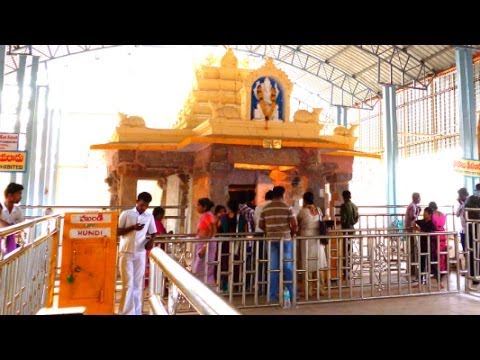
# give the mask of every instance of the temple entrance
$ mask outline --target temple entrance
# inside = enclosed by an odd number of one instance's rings
[[[229,195],[229,199],[236,200],[234,201],[239,201],[239,193],[243,191],[247,191],[249,195],[248,201],[254,201],[255,197],[256,188],[256,184],[251,184],[249,185],[229,185],[228,190]]]
[[[145,191],[150,193],[152,196],[152,200],[151,205],[158,206],[162,204],[162,197],[164,197],[164,193],[162,189],[159,187],[158,182],[157,180],[152,180],[138,179],[137,182],[137,187],[135,197],[140,193]]]

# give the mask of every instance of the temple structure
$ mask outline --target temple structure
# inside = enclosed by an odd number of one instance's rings
[[[354,135],[355,125],[349,128],[321,123],[318,118],[322,109],[315,109],[311,112],[300,110],[290,117],[290,98],[292,83],[284,72],[275,67],[271,59],[267,59],[263,67],[255,70],[240,68],[233,52],[230,48],[222,58],[220,66],[203,65],[196,71],[196,82],[173,129],[157,129],[147,128],[142,118],[121,114],[121,119],[110,143],[93,145],[91,149],[105,150],[108,154],[108,182],[111,193],[111,205],[133,205],[136,198],[137,179],[155,179],[163,190],[161,205],[181,205],[185,208],[176,215],[188,217],[187,228],[179,227],[178,232],[191,231],[189,224],[196,224],[197,215],[195,211],[191,211],[199,198],[208,197],[216,204],[224,204],[239,190],[255,190],[257,202],[262,202],[266,191],[277,185],[283,185],[286,189],[286,201],[296,204],[307,189],[313,191],[318,205],[328,214],[334,206],[340,204],[341,192],[346,189],[351,178],[354,156],[364,155],[353,150],[356,139]],[[152,205],[159,204],[155,198]]]

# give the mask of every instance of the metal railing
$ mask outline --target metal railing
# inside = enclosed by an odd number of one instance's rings
[[[57,258],[59,231],[60,224],[58,214],[39,219],[27,221],[1,229],[0,234],[2,241],[2,249],[0,263],[0,315],[33,315],[43,307],[50,307],[53,302],[53,291],[55,276],[55,266]],[[5,253],[5,241],[6,237],[13,234],[21,234],[21,239],[17,248],[9,253]]]
[[[149,295],[150,310],[152,314],[176,314],[176,306],[178,302],[180,294],[186,299],[199,314],[204,315],[241,315],[221,297],[214,292],[159,248],[154,248],[150,253],[150,268]],[[165,290],[166,278],[170,282],[167,309],[163,305],[162,300]]]
[[[480,284],[480,209],[476,208],[465,208],[466,225],[465,234],[465,247],[463,253],[465,256],[465,268],[466,280],[465,291],[470,294],[480,296],[480,289],[477,284]]]
[[[458,240],[455,232],[425,234],[407,233],[407,229],[396,227],[379,228],[371,226],[365,229],[333,230],[328,236],[310,237],[294,237],[288,254],[283,254],[286,241],[276,238],[257,237],[253,234],[218,234],[209,243],[216,243],[215,256],[209,257],[210,244],[207,248],[206,261],[201,278],[205,283],[208,279],[209,267],[214,268],[215,278],[214,290],[228,299],[231,305],[237,307],[250,307],[283,305],[282,289],[286,286],[291,287],[293,305],[313,302],[334,301],[455,292],[459,291],[459,256],[467,253],[458,250]],[[190,270],[194,256],[194,246],[198,241],[193,234],[159,236],[157,243],[166,243],[166,252],[171,255],[173,261],[180,263],[179,269]],[[27,250],[34,241],[42,241],[42,228],[46,227],[46,219],[54,219],[57,245],[59,243],[60,215],[54,215],[33,221],[33,230],[19,228],[20,224],[4,229],[0,236],[6,231],[25,233],[21,237],[23,244],[18,249],[4,257],[2,264]],[[7,270],[1,269],[0,295],[3,309],[8,301],[8,313],[18,313],[23,305],[13,304],[13,297],[20,299],[24,290],[13,287],[2,291],[2,284],[19,282],[21,288],[26,288],[25,281],[7,274]],[[157,281],[159,264],[155,262],[152,273],[151,294],[156,296],[150,302],[153,311],[162,312],[159,305],[170,298],[184,298],[182,289],[175,286],[168,290],[168,298],[164,284],[161,288]],[[420,236],[426,236],[429,245],[441,233],[453,239],[456,248],[454,258],[448,258],[448,250],[439,250],[433,255],[430,245],[424,251],[420,247]],[[318,269],[310,274],[299,254],[306,245],[306,263],[318,261],[321,249],[325,252],[328,267]],[[448,269],[437,274],[436,282],[431,280],[429,270],[432,265],[438,266],[438,258],[447,256]],[[477,270],[480,262],[478,247],[480,243],[480,220],[478,220],[478,231],[474,241],[477,245],[470,248]],[[46,245],[51,253],[49,262],[51,270],[59,257],[53,250],[59,246]],[[426,278],[425,285],[415,281],[411,267],[419,269],[420,275]],[[15,265],[17,270],[29,268],[26,264],[35,263],[32,259],[42,256],[36,253],[31,260]],[[278,295],[273,297],[270,291],[273,280],[278,277]],[[452,278],[444,289],[440,287],[440,277],[447,274]],[[272,247],[276,248],[274,252],[283,266],[272,266]],[[293,278],[284,278],[284,273],[293,267]],[[387,219],[392,214],[372,214],[379,219]],[[175,276],[161,270],[163,280]],[[478,270],[469,280],[480,280]],[[426,261],[427,270],[422,269],[421,257]],[[315,251],[308,250],[308,243],[314,244]],[[321,245],[320,239],[327,239],[328,245]],[[53,284],[44,290],[53,293]],[[221,287],[221,278],[225,280],[226,287]],[[409,239],[414,239],[413,251]],[[228,263],[227,268],[221,267],[224,263]],[[33,275],[37,280],[41,275]],[[466,286],[467,291],[473,289]],[[440,249],[438,242],[436,248]]]
[[[358,224],[355,226],[361,229],[376,228],[385,228],[396,227],[403,228],[408,227],[405,223],[406,210],[409,205],[402,205],[390,206],[387,205],[383,206],[358,206],[359,218]],[[455,213],[453,205],[439,205],[438,210],[445,214],[447,219],[444,230],[451,231],[459,230],[456,227]],[[335,218],[339,224],[340,221],[340,206],[335,206]],[[428,206],[426,205],[419,205],[422,209]],[[421,219],[424,215],[421,213],[419,217]]]
[[[287,241],[276,238],[253,237],[245,234],[219,234],[213,239],[206,241],[211,244],[216,243],[215,247],[207,246],[206,260],[203,271],[197,275],[205,284],[209,282],[208,273],[216,273],[215,283],[211,285],[218,293],[226,297],[231,304],[239,308],[283,305],[282,291],[286,285],[291,289],[293,305],[307,303],[435,294],[453,293],[460,291],[459,251],[455,250],[455,255],[451,258],[445,243],[440,241],[440,236],[451,237],[458,250],[458,236],[456,232],[408,233],[406,229],[390,228],[370,228],[368,229],[332,230],[327,236],[309,237],[294,237],[288,254],[284,254],[284,245]],[[194,257],[193,249],[197,239],[191,237],[170,235],[158,241],[166,244],[166,251],[176,259],[182,258],[184,267],[190,268]],[[306,264],[319,261],[321,251],[325,252],[327,267],[317,267],[312,273]],[[272,258],[277,256],[282,267],[272,263]],[[305,259],[301,259],[300,253],[306,246]],[[279,251],[272,254],[272,246],[276,246]],[[320,244],[322,239],[328,241],[327,245]],[[287,276],[289,271],[290,267],[294,277]],[[209,251],[215,251],[215,256],[209,256]],[[440,268],[440,263],[446,264],[446,269]],[[227,263],[228,267],[223,267],[221,263]],[[271,287],[276,282],[278,286]]]

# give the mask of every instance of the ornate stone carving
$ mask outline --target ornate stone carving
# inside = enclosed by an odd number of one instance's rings
[[[129,116],[126,114],[122,113],[118,113],[120,119],[119,122],[119,127],[145,127],[145,122],[143,118],[139,116]]]
[[[316,176],[319,176],[330,173],[337,169],[338,165],[334,163],[310,163],[305,165],[305,169],[309,174],[310,177],[312,173],[313,174],[319,174]]]
[[[120,184],[120,179],[116,171],[111,171],[109,175],[105,180],[109,187],[110,197],[110,206],[115,206],[119,205],[118,200]]]
[[[256,119],[255,112],[260,110],[253,108],[256,101],[252,101],[252,97],[258,97],[257,91],[260,85],[263,90],[263,98],[267,105],[260,107],[263,113],[268,112],[263,116],[271,115],[272,119],[276,118],[278,111],[278,119],[284,121],[289,121],[290,115],[290,95],[293,87],[292,83],[285,72],[275,67],[273,60],[268,57],[264,66],[252,72],[243,80],[242,92],[242,118],[246,120]],[[269,103],[274,97],[272,94],[282,98],[281,104],[277,104],[278,109],[272,108],[273,104]],[[265,93],[267,83],[272,86],[268,86],[270,93]],[[257,105],[262,104],[259,99]]]
[[[160,189],[165,190],[166,190],[167,183],[167,179],[166,177],[162,177],[157,180],[157,185],[158,185]]]
[[[311,112],[304,110],[299,110],[295,112],[294,117],[294,121],[298,123],[318,123],[320,114],[323,109],[321,108],[314,108],[312,112]]]
[[[237,68],[238,64],[238,61],[234,54],[233,50],[230,48],[229,48],[221,60],[221,65],[222,67],[231,68]]]
[[[337,173],[327,176],[326,180],[330,183],[348,183],[352,178],[352,174],[350,173]]]
[[[144,166],[141,165],[137,163],[131,162],[120,162],[117,166],[117,170],[119,175],[132,175],[137,174],[144,170]]]
[[[334,134],[337,135],[345,136],[349,136],[353,137],[356,129],[357,129],[359,125],[358,124],[354,124],[347,128],[344,126],[337,126],[334,130]]]
[[[224,106],[220,104],[215,104],[209,101],[209,105],[211,109],[212,113],[212,119],[223,118],[232,119],[236,119],[240,118],[240,113],[237,107],[228,105]]]

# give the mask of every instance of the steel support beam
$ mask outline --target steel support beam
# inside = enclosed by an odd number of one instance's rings
[[[348,109],[347,107],[343,107],[343,121],[342,125],[346,127],[347,127],[348,123],[348,120],[347,115]]]
[[[270,56],[280,62],[301,70],[326,82],[336,89],[336,92],[340,92],[341,103],[337,104],[332,102],[333,105],[338,105],[372,110],[375,104],[366,104],[369,100],[376,99],[379,94],[373,88],[335,66],[328,61],[321,59],[302,50],[305,46],[279,45],[238,45],[231,47],[241,51],[247,52],[253,55]],[[40,57],[40,63],[76,54],[95,51],[121,45],[22,45],[10,46],[15,48],[16,50],[8,56],[13,58],[5,62],[5,75],[19,70],[20,66],[16,60],[19,54],[25,55],[26,54]],[[342,52],[351,47],[347,46]]]
[[[433,79],[435,71],[427,66],[424,61],[415,57],[409,53],[406,49],[402,49],[395,45],[355,45],[356,47],[373,56],[378,60],[378,82],[387,85],[395,85],[404,88],[412,88],[425,90]],[[389,69],[388,80],[383,82],[382,77],[382,64],[387,65]]]
[[[339,125],[347,127],[348,123],[348,117],[347,119],[348,111],[348,107],[344,107],[342,106],[336,105],[337,113],[336,121],[337,125]]]
[[[14,127],[14,133],[20,134],[21,122],[22,118],[24,93],[24,88],[26,65],[27,55],[19,55],[19,59],[18,68],[16,76],[18,91],[18,99],[16,111],[17,118]],[[17,182],[17,172],[12,172],[10,176],[10,182]],[[27,173],[31,169],[27,168],[26,172],[22,174],[22,179],[24,179]]]
[[[62,114],[61,110],[57,110],[53,112],[52,121],[54,131],[54,135],[53,139],[55,140],[53,160],[51,167],[53,168],[52,181],[52,185],[50,190],[50,204],[56,204],[56,185],[57,181],[56,181],[58,174],[58,168],[60,153],[60,140],[61,132],[60,128],[62,125]]]
[[[39,93],[38,98],[42,100],[41,102],[43,106],[39,111],[43,110],[43,113],[38,113],[37,120],[38,125],[38,119],[42,118],[42,134],[40,139],[41,146],[37,149],[36,153],[40,160],[38,172],[39,172],[39,179],[37,189],[37,197],[39,205],[44,205],[46,202],[45,195],[46,181],[47,177],[46,172],[46,168],[49,160],[48,157],[49,146],[48,145],[49,130],[48,123],[49,125],[48,117],[49,113],[48,104],[49,87],[43,86],[39,88]]]
[[[396,112],[396,88],[392,85],[384,85],[383,108],[384,108],[383,117],[385,155],[384,160],[386,162],[387,184],[387,205],[397,205],[397,175],[398,153],[398,134]]]
[[[90,52],[107,48],[121,46],[123,45],[47,45],[49,46],[42,45],[38,46],[34,45],[26,45],[25,48],[30,49],[30,53],[25,53],[28,55],[39,56],[40,58],[39,62],[42,63],[52,60],[72,55],[86,52]],[[7,63],[5,74],[8,74],[17,71],[19,68],[15,61],[11,61]],[[19,56],[14,53],[9,55],[13,57]]]
[[[46,156],[46,161],[45,165],[46,167],[45,171],[44,190],[45,200],[43,204],[48,205],[53,205],[52,184],[56,180],[52,178],[53,173],[54,151],[54,145],[53,140],[58,130],[54,127],[53,120],[54,110],[47,108],[48,110],[47,121],[46,125],[48,130],[47,129],[48,136]]]
[[[2,97],[4,84],[5,70],[5,61],[6,49],[6,45],[0,45],[0,123],[1,125],[2,111]]]
[[[36,152],[38,124],[37,103],[37,79],[39,64],[39,56],[33,56],[31,68],[30,87],[31,92],[28,106],[29,114],[26,133],[26,149],[28,153],[28,160],[27,170],[24,174],[22,183],[24,187],[25,203],[31,205],[33,205],[35,190],[37,171],[36,166]]]
[[[365,103],[379,95],[367,85],[336,67],[319,58],[306,53],[292,46],[284,45],[237,45],[231,47],[237,50],[266,57],[268,56],[280,62],[304,71],[309,74],[317,77],[330,84],[341,92],[341,99],[351,99],[351,101],[340,104],[333,104],[350,107],[357,107],[358,103],[363,108],[372,110],[373,106]]]
[[[464,158],[468,159],[479,160],[478,154],[477,133],[475,115],[476,104],[475,103],[475,97],[473,65],[473,50],[465,48],[456,48],[456,74],[458,93],[458,101],[460,132],[460,141]],[[465,176],[465,185],[472,195],[475,185],[478,181],[478,177]]]

